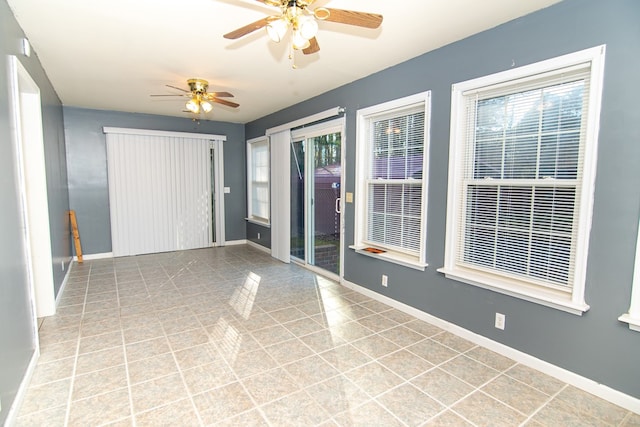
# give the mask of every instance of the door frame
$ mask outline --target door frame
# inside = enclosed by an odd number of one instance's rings
[[[40,89],[29,73],[16,56],[9,56],[9,73],[11,97],[12,131],[16,155],[17,175],[25,230],[24,235],[24,242],[30,293],[34,318],[34,327],[37,327],[37,318],[54,315],[56,311],[49,210],[46,175],[42,113]]]
[[[337,275],[322,268],[309,264],[307,260],[310,253],[310,249],[311,243],[309,238],[310,226],[310,222],[309,218],[313,215],[314,210],[309,197],[312,181],[308,179],[309,175],[314,173],[314,168],[308,166],[312,159],[312,153],[309,147],[305,147],[305,198],[304,202],[305,260],[293,259],[294,262],[318,274],[326,276],[339,282],[344,278],[344,253],[345,245],[344,241],[345,223],[344,206],[345,188],[344,184],[346,173],[345,175],[346,140],[345,126],[346,122],[345,117],[341,117],[291,131],[291,137],[290,146],[295,142],[302,141],[306,141],[311,138],[331,133],[341,133],[341,150],[340,157],[341,161],[340,188],[340,240],[339,249],[340,267]]]

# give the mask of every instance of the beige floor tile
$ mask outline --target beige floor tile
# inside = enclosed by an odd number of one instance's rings
[[[441,414],[427,422],[424,426],[427,427],[473,427],[473,425],[467,421],[462,418],[458,415],[451,411],[446,411]]]
[[[98,371],[94,371],[90,373],[76,376],[74,380],[72,396],[73,401],[84,399],[97,395],[111,392],[128,386],[125,365],[120,365],[113,367]]]
[[[419,376],[433,368],[434,365],[420,357],[406,350],[403,349],[380,358],[379,362],[406,380]]]
[[[435,368],[420,376],[411,380],[411,383],[435,399],[447,406],[451,405],[473,392],[474,388],[460,380],[456,378],[452,375],[438,368]]]
[[[373,361],[372,357],[367,355],[349,343],[324,352],[319,355],[334,367],[339,372],[343,373]]]
[[[300,391],[276,401],[269,403],[261,408],[271,425],[284,427],[289,426],[294,427],[316,425],[328,420],[330,418],[328,413],[321,407],[304,391]]]
[[[511,427],[519,424],[526,420],[525,416],[481,392],[477,392],[453,406],[453,410],[480,427]]]
[[[357,408],[351,409],[335,416],[334,419],[339,426],[350,427],[368,427],[373,426],[398,427],[403,426],[402,422],[384,409],[384,408],[374,401],[370,401]]]
[[[105,394],[99,395],[83,400],[75,401],[70,409],[68,427],[74,427],[93,426],[105,424],[124,418],[130,415],[130,405],[128,392],[125,388]]]
[[[89,353],[116,347],[121,347],[123,344],[122,332],[118,329],[117,331],[105,333],[105,334],[83,337],[80,339],[79,354]]]
[[[487,366],[465,356],[461,355],[441,365],[440,368],[445,371],[470,384],[475,387],[479,387],[495,378],[499,375],[499,372]]]
[[[151,380],[173,374],[179,372],[173,356],[171,353],[165,353],[163,354],[129,363],[128,368],[129,378],[130,384],[135,384]]]
[[[404,384],[376,398],[376,401],[406,424],[410,426],[417,426],[422,424],[436,415],[445,408],[443,406],[412,385],[410,384]]]
[[[296,338],[291,340],[290,340],[265,347],[265,351],[275,360],[281,365],[283,365],[309,356],[313,354],[313,351],[300,340]]]
[[[247,378],[241,381],[258,406],[281,398],[292,393],[297,392],[300,388],[284,369],[279,368]]]
[[[501,372],[505,371],[517,364],[514,360],[498,354],[481,346],[477,346],[466,352],[465,355],[490,367]]]
[[[178,365],[181,370],[185,370],[199,366],[224,360],[217,349],[213,344],[208,343],[174,352],[174,355]]]
[[[224,355],[235,374],[240,378],[244,378],[271,370],[277,367],[278,363],[264,350],[257,350],[251,352],[241,353],[234,356],[236,357],[228,357]]]
[[[543,426],[564,426],[568,427],[601,426],[611,425],[579,411],[575,408],[557,399],[553,399],[550,403],[546,405],[532,417],[531,421],[538,423]]]
[[[71,378],[58,381],[52,382],[28,388],[21,409],[21,414],[25,415],[66,405],[68,400],[70,390]]]
[[[603,421],[607,423],[618,425],[623,421],[627,414],[626,410],[595,396],[571,386],[569,386],[561,391],[557,398],[559,400],[574,408],[576,410]]]
[[[380,335],[371,335],[353,342],[352,345],[362,352],[374,359],[377,359],[383,357],[400,349],[400,346]]]
[[[213,389],[201,394],[195,395],[193,399],[202,420],[205,425],[210,425],[238,415],[252,409],[254,405],[249,396],[244,389],[239,383],[236,382],[219,388]]]
[[[344,374],[347,377],[371,397],[375,397],[402,383],[403,379],[376,361],[350,371]]]
[[[30,385],[39,385],[50,382],[61,380],[66,378],[70,378],[73,374],[73,370],[75,365],[75,357],[67,357],[67,358],[55,360],[50,362],[42,363],[43,362],[38,363],[30,382]]]
[[[502,375],[484,386],[481,390],[486,393],[528,416],[532,414],[542,406],[549,400],[549,396],[537,390],[507,376]]]
[[[324,359],[317,355],[313,355],[304,359],[299,360],[283,366],[296,383],[302,387],[314,384],[326,380],[339,374],[339,372],[328,363]]]
[[[415,344],[425,339],[424,336],[403,325],[398,326],[381,332],[379,334],[389,340],[401,347],[407,347]]]
[[[455,335],[449,332],[444,332],[431,337],[435,341],[440,343],[458,352],[464,352],[469,350],[475,346],[475,344],[465,339]]]
[[[193,394],[198,394],[214,388],[217,388],[236,381],[236,377],[232,371],[224,361],[220,360],[209,364],[199,365],[190,369],[181,371],[189,391]]]
[[[381,332],[398,326],[398,323],[380,314],[374,314],[372,315],[358,319],[358,323],[374,332],[380,333]]]
[[[78,356],[76,368],[76,375],[79,375],[120,365],[125,363],[124,354],[124,348],[121,344],[120,346],[85,354],[81,354]]]
[[[360,406],[371,398],[345,376],[341,375],[329,379],[306,388],[307,394],[326,411],[331,415],[336,415],[343,412],[352,410]]]
[[[174,374],[168,376],[137,384],[131,386],[131,396],[135,413],[136,414],[143,412],[181,400],[188,398],[188,393],[179,374]]]
[[[33,413],[22,415],[22,411],[19,415],[14,427],[65,427],[65,422],[67,406],[63,405],[57,407]]]
[[[553,395],[562,389],[565,385],[564,383],[550,376],[523,365],[517,364],[504,373],[509,376],[526,384],[539,390],[548,395]]]
[[[214,425],[217,427],[236,427],[240,426],[247,427],[268,427],[268,424],[264,418],[258,410],[251,410],[251,411],[241,414],[235,417],[230,418],[210,425]]]
[[[407,348],[408,350],[435,365],[438,365],[447,361],[457,356],[459,353],[430,339],[426,339]]]
[[[41,320],[41,356],[18,419],[18,426],[63,426],[67,417],[70,426],[107,425],[114,427],[154,425],[250,426],[311,425],[319,427],[419,425],[442,426],[524,425],[528,427],[608,425],[639,426],[640,417],[419,319],[296,266],[284,264],[248,247],[217,248],[92,261],[74,266],[59,307],[59,315]],[[72,395],[70,414],[66,414],[70,391]],[[262,278],[255,288],[255,276]]]
[[[129,344],[125,345],[127,361],[130,363],[147,358],[170,352],[171,350],[164,336],[159,338]]]
[[[324,330],[319,332],[318,332],[307,335],[300,338],[304,343],[317,353],[321,353],[334,348],[338,347],[348,342],[344,339],[336,335],[332,334],[332,332],[328,330]]]
[[[200,421],[190,399],[184,399],[149,411],[136,414],[135,419],[137,427],[178,426],[198,426]]]

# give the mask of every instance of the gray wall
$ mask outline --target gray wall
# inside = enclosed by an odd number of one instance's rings
[[[55,290],[57,295],[64,277],[60,262],[65,263],[65,271],[70,261],[70,248],[68,212],[69,201],[67,188],[65,147],[61,104],[34,51],[29,59],[19,54],[20,41],[24,35],[5,0],[0,0],[0,54],[3,61],[0,67],[0,195],[2,202],[0,213],[0,398],[2,405],[0,416],[0,425],[4,423],[34,351],[32,344],[33,321],[28,296],[27,270],[23,242],[23,225],[16,172],[15,155],[10,125],[10,101],[8,90],[7,60],[9,55],[16,55],[39,87],[41,92],[47,186],[49,206],[51,236],[39,236],[51,239]]]
[[[76,212],[82,246],[83,254],[98,254],[111,252],[111,239],[106,154],[106,141],[103,127],[118,127],[226,135],[227,139],[224,143],[225,185],[231,188],[231,193],[225,195],[226,241],[245,239],[246,194],[245,147],[244,126],[240,124],[202,120],[198,123],[186,118],[83,109],[78,108],[64,107],[64,119],[67,149],[68,172],[70,205]]]
[[[640,399],[640,370],[638,366],[640,335],[616,319],[629,308],[634,255],[640,209],[640,107],[637,102],[636,80],[640,74],[640,2],[636,0],[566,0],[556,5],[444,47],[246,125],[247,139],[263,135],[266,129],[338,105],[346,107],[346,191],[354,191],[356,116],[357,109],[427,90],[432,90],[432,109],[428,214],[427,271],[421,272],[346,251],[344,267],[346,279],[484,336],[633,396]],[[561,55],[602,44],[607,45],[597,176],[585,299],[592,308],[581,317],[444,278],[435,270],[443,265],[444,255],[451,90],[452,84]],[[354,205],[345,205],[346,230],[345,244],[354,242]],[[507,327],[503,332],[493,327],[495,311],[506,313]],[[389,288],[380,287],[381,274],[389,275]],[[253,236],[259,230],[253,224],[249,229]],[[323,72],[321,60],[314,71]]]

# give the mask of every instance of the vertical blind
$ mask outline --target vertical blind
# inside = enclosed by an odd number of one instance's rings
[[[366,243],[418,256],[421,252],[421,230],[423,183],[422,178],[424,162],[425,108],[423,104],[409,109],[371,118],[369,122],[367,139],[370,143],[370,155],[366,180],[367,196],[367,222]]]
[[[212,209],[210,140],[205,139],[172,137],[153,135],[107,133],[107,148],[109,191],[113,256],[123,256],[198,248],[211,246]]]
[[[250,217],[266,221],[270,220],[269,219],[269,150],[268,139],[249,143],[250,151],[250,187],[251,191],[250,198]]]
[[[466,144],[461,195],[461,222],[457,262],[477,268],[526,279],[535,283],[570,292],[573,281],[582,177],[589,87],[589,69],[586,64],[560,72],[556,72],[464,94],[466,105]]]

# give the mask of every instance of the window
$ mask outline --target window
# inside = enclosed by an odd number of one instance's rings
[[[448,277],[579,314],[589,309],[584,300],[584,285],[594,182],[602,67],[604,46],[497,74],[457,84],[453,88],[445,264],[441,270]]]
[[[635,257],[634,271],[632,285],[631,304],[628,312],[620,316],[618,320],[628,323],[630,329],[640,332],[640,223],[639,223]]]
[[[268,138],[264,137],[260,137],[247,141],[247,152],[248,212],[248,220],[259,224],[268,225],[270,221],[269,156],[269,147]]]
[[[426,191],[430,96],[429,91],[416,95],[360,110],[357,114],[358,119],[357,154],[356,233],[354,249],[361,253],[374,256],[414,268],[422,269],[426,268]]]

